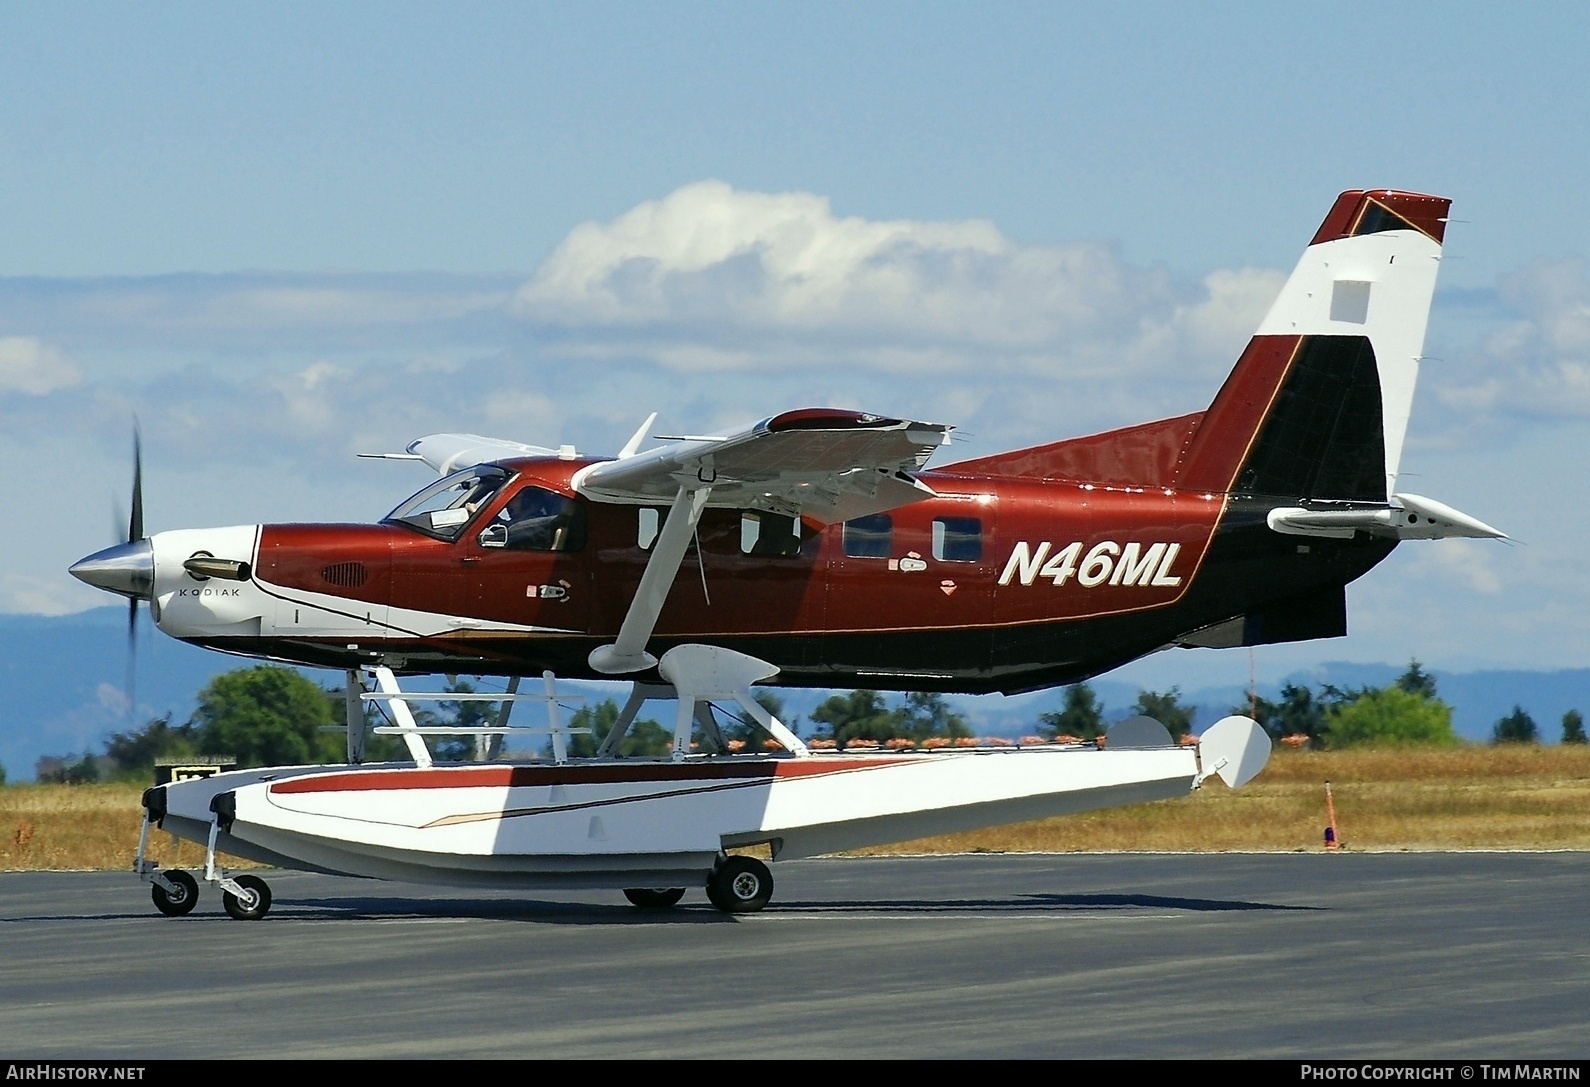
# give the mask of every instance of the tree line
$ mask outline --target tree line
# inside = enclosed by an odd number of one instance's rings
[[[1439,697],[1435,679],[1417,660],[1411,660],[1408,669],[1389,686],[1341,688],[1325,683],[1316,691],[1302,684],[1286,683],[1276,700],[1256,696],[1230,712],[1250,716],[1273,738],[1293,746],[1335,749],[1369,746],[1454,746],[1460,742],[1452,726],[1452,708]],[[1104,708],[1086,682],[1065,688],[1063,710],[1042,716],[1049,737],[1061,732],[1082,739],[1093,739],[1105,729]],[[1177,687],[1166,693],[1142,691],[1131,711],[1158,719],[1178,738],[1191,729],[1192,712],[1180,702]],[[1528,713],[1519,705],[1493,725],[1492,743],[1540,743],[1540,730]],[[1563,714],[1561,743],[1586,744],[1583,715],[1575,708]]]
[[[173,724],[170,714],[150,721],[142,728],[111,735],[100,753],[42,757],[34,768],[40,782],[81,783],[111,780],[149,780],[157,760],[229,755],[242,767],[327,763],[345,759],[346,702],[343,687],[321,687],[291,667],[261,665],[217,675],[198,695],[197,708],[185,724]],[[1439,698],[1435,678],[1415,659],[1396,681],[1385,688],[1284,685],[1277,699],[1255,697],[1231,711],[1252,716],[1272,737],[1290,745],[1334,749],[1381,745],[1457,745],[1450,706]],[[968,721],[937,693],[911,692],[892,700],[876,690],[854,690],[828,697],[811,712],[806,738],[841,749],[903,741],[915,745],[972,738]],[[1039,716],[1035,732],[1045,740],[1093,741],[1107,730],[1106,708],[1088,683],[1065,687],[1060,709]],[[1154,717],[1178,740],[1192,732],[1197,712],[1173,686],[1168,691],[1140,690],[1128,714]],[[570,755],[591,756],[620,716],[617,703],[611,698],[575,710],[568,718]],[[493,703],[443,700],[414,710],[418,724],[474,727],[489,723]],[[634,721],[618,750],[623,756],[663,756],[671,750],[673,731],[652,718]],[[1516,706],[1493,726],[1492,743],[1539,743],[1540,727],[1521,706]],[[767,738],[754,721],[731,710],[722,714],[722,732],[733,749],[758,746]],[[430,738],[431,749],[439,761],[465,761],[477,756],[476,737]],[[408,756],[399,737],[368,735],[365,748],[368,761],[402,760]],[[1561,743],[1585,744],[1584,716],[1576,709],[1563,714]],[[365,703],[363,727],[389,722],[382,703]],[[783,701],[765,689],[756,698],[775,716],[784,719]],[[443,693],[475,693],[468,679],[450,679]],[[784,723],[799,733],[803,722],[793,718]]]
[[[151,720],[144,727],[110,735],[99,753],[42,757],[35,766],[38,781],[73,784],[121,780],[149,780],[157,760],[177,760],[198,756],[228,756],[241,767],[338,762],[345,758],[346,702],[342,686],[321,687],[294,669],[273,665],[261,665],[217,675],[197,696],[197,708],[185,723],[175,724],[170,715]],[[839,747],[904,740],[917,744],[936,738],[951,740],[973,736],[969,724],[938,693],[914,692],[892,701],[876,691],[858,690],[831,696],[813,710],[806,725],[809,738]],[[591,757],[619,718],[619,704],[609,698],[578,708],[566,717],[569,753],[575,757]],[[488,723],[494,704],[477,701],[417,704],[414,713],[418,725],[480,726]],[[639,718],[632,724],[618,748],[621,756],[665,756],[671,750],[674,731],[651,718]],[[730,707],[719,709],[720,730],[732,750],[760,747],[768,738],[754,720]],[[438,761],[467,761],[477,755],[476,737],[439,738],[427,737]],[[408,756],[399,736],[368,736],[365,749],[367,761],[403,760]],[[764,689],[755,698],[797,734],[804,723],[785,716],[782,698]],[[382,703],[365,703],[365,727],[390,722]],[[475,687],[466,679],[451,679],[444,693],[474,693]],[[700,746],[711,751],[711,742],[696,734]]]

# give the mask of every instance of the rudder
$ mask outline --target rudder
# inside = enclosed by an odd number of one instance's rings
[[[1439,261],[1449,199],[1391,190],[1353,190],[1340,195],[1185,449],[1177,470],[1177,485],[1194,491],[1254,493],[1299,499],[1387,502],[1394,490]]]

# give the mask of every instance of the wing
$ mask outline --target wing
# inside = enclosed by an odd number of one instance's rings
[[[592,463],[573,474],[574,490],[593,502],[670,506],[616,639],[591,651],[591,668],[609,676],[643,671],[659,662],[645,649],[703,510],[709,506],[766,510],[828,524],[885,511],[934,496],[934,492],[914,476],[938,447],[949,443],[951,427],[832,409],[805,409],[787,412],[726,436],[661,438],[669,444],[637,453],[656,416],[650,417],[614,460]],[[575,458],[572,447],[556,451],[472,435],[442,434],[419,439],[397,458],[422,460],[444,474],[487,461],[539,455]]]
[[[911,475],[941,446],[949,443],[951,426],[895,419],[836,409],[805,409],[787,412],[723,437],[679,439],[649,451],[591,465],[574,475],[575,490],[593,501],[628,504],[670,504],[682,489],[709,489],[708,506],[768,510],[828,524],[884,511],[934,496],[932,490]]]

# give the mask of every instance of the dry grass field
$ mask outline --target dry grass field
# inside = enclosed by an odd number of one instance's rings
[[[1484,849],[1590,849],[1590,748],[1522,746],[1320,752],[1277,750],[1263,775],[1238,792],[1214,780],[1192,797],[918,841],[867,851],[877,853],[1136,850],[1201,851],[1238,850],[1320,850],[1326,818],[1323,781],[1332,781],[1341,840],[1346,848],[1357,850]],[[140,785],[44,786],[0,786],[0,870],[129,869],[138,837]],[[166,865],[197,866],[203,851],[192,842],[175,849],[168,835],[152,835],[152,855]]]
[[[0,788],[0,870],[98,870],[131,869],[141,823],[140,798],[145,784],[104,784],[100,785],[17,785]],[[178,847],[170,836],[157,832],[151,835],[150,855],[166,866],[198,867],[203,861],[203,848],[190,842]]]
[[[1286,851],[1322,849],[1327,816],[1323,782],[1331,781],[1341,844],[1355,850],[1502,849],[1590,849],[1590,747],[1519,746],[1305,752],[1277,749],[1262,775],[1240,790],[1232,791],[1216,778],[1190,797],[911,842],[867,851],[877,853],[1135,850],[1198,851],[1247,850]]]

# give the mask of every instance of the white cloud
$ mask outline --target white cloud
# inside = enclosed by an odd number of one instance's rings
[[[1493,597],[1502,592],[1502,582],[1493,565],[1508,550],[1488,541],[1462,540],[1448,540],[1430,544],[1421,556],[1431,573],[1436,577],[1458,587]]]
[[[126,694],[120,689],[109,683],[101,682],[96,689],[96,696],[100,705],[114,716],[124,716],[131,707]]]
[[[558,406],[548,397],[535,392],[509,390],[499,392],[486,400],[482,406],[483,416],[495,426],[506,426],[514,433],[546,433],[555,429],[559,413]]]
[[[1518,418],[1590,418],[1590,280],[1585,259],[1537,261],[1503,279],[1496,294],[1509,319],[1490,330],[1460,361],[1458,376],[1438,390],[1438,403],[1461,414]]]
[[[810,193],[745,193],[718,181],[701,181],[640,205],[609,223],[585,223],[573,230],[515,295],[514,313],[533,325],[561,331],[571,352],[587,357],[639,357],[688,372],[840,363],[893,372],[945,372],[989,367],[1058,378],[1184,371],[1189,355],[1233,360],[1284,280],[1276,271],[1248,270],[1214,272],[1196,286],[1178,283],[1166,271],[1129,265],[1113,247],[1095,243],[1025,246],[1008,239],[990,221],[875,221],[835,215],[826,199]]]
[[[0,393],[17,392],[38,396],[60,389],[73,387],[81,382],[82,376],[75,364],[61,352],[47,345],[36,337],[0,337]]]
[[[196,312],[193,318],[211,327],[262,330],[282,327],[299,328],[321,326],[407,326],[428,322],[454,319],[505,304],[505,293],[463,291],[456,293],[311,285],[307,284],[240,288],[209,298]]]
[[[18,613],[57,616],[71,614],[104,606],[109,598],[101,591],[83,584],[62,571],[53,576],[42,576],[14,573],[0,575],[0,613]]]

